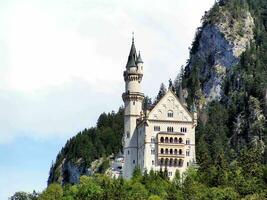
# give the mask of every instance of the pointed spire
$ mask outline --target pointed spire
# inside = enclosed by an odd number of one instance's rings
[[[139,63],[143,63],[141,56],[140,51],[139,52],[136,63],[138,64]]]
[[[136,64],[137,55],[135,46],[134,41],[134,33],[131,34],[133,34],[132,39],[132,43],[130,51],[128,58],[128,59],[127,63],[126,68],[135,67],[136,67],[136,66],[135,62]]]

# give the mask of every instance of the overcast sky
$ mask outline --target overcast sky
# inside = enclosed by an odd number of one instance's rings
[[[203,13],[213,5],[214,0],[169,0],[165,1],[147,0],[124,1],[120,0],[0,0],[0,7],[0,200],[5,199],[15,191],[20,190],[29,191],[33,189],[39,190],[44,188],[50,164],[67,139],[86,127],[94,126],[99,114],[105,111],[117,110],[122,104],[121,94],[124,88],[123,74],[130,48],[132,31],[134,31],[136,48],[141,51],[144,64],[143,92],[152,97],[156,96],[161,82],[168,83],[169,78],[174,79],[179,71],[180,66],[185,64],[188,54],[188,48],[191,44]]]

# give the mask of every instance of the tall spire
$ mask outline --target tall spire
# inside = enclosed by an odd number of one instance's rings
[[[126,68],[135,67],[136,67],[136,63],[137,55],[135,46],[134,41],[134,33],[132,33],[132,43],[130,51],[128,58],[128,59],[127,63]]]

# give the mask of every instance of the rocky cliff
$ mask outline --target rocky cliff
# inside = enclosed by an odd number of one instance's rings
[[[198,98],[200,99],[203,94],[206,100],[199,103],[206,103],[216,99],[220,100],[222,95],[222,85],[228,71],[239,62],[241,54],[243,53],[250,44],[254,37],[253,29],[255,28],[254,21],[247,7],[241,8],[238,15],[237,15],[224,6],[215,5],[209,12],[207,12],[203,18],[203,26],[199,28],[194,42],[191,51],[189,62],[187,67],[190,73],[195,66],[199,66],[198,71],[202,86]]]

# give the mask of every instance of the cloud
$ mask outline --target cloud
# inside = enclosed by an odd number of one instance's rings
[[[131,39],[131,32],[135,31],[137,49],[141,50],[145,72],[143,80],[144,92],[151,96],[155,96],[161,82],[166,82],[170,77],[174,78],[188,57],[188,49],[194,36],[195,29],[200,25],[200,19],[205,10],[209,9],[215,0],[196,1],[198,0],[183,1],[171,0],[164,3],[160,1],[124,1],[120,0],[92,1],[80,0],[74,1],[56,0],[27,0],[21,1],[15,0],[1,1],[0,16],[0,97],[0,142],[11,140],[16,137],[23,135],[39,138],[69,137],[84,128],[94,124],[99,113],[116,109],[122,104],[121,96],[124,86],[122,75],[129,51]]]

